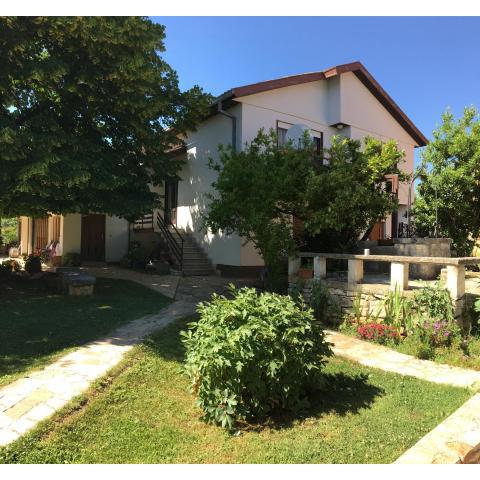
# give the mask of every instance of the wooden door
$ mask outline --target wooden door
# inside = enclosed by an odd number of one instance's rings
[[[105,215],[98,214],[82,215],[81,242],[81,252],[82,260],[93,261],[104,261],[105,257]]]
[[[377,222],[373,227],[369,235],[368,239],[371,240],[382,240],[384,237],[384,222]]]
[[[34,233],[34,250],[41,249],[46,249],[48,242],[48,217],[41,218],[34,218],[34,225],[33,229]]]

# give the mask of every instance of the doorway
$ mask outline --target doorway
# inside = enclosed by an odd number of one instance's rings
[[[91,261],[105,261],[105,215],[101,214],[82,215],[81,236],[81,254],[82,260]]]
[[[166,181],[165,184],[164,210],[165,223],[171,223],[176,225],[177,219],[178,193],[178,180],[174,180],[172,181]]]

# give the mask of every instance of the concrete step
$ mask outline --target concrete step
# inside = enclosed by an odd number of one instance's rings
[[[182,270],[184,276],[204,276],[213,275],[214,273],[213,269],[183,269],[183,272]]]
[[[186,250],[184,248],[183,252],[183,256],[186,258],[191,257],[197,257],[199,256],[203,258],[208,258],[207,254],[203,251],[198,248],[192,249],[194,248]]]
[[[207,264],[211,265],[211,261],[207,258],[203,257],[189,258],[185,258],[184,256],[183,260],[183,264]]]

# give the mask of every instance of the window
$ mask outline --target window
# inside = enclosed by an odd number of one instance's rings
[[[323,156],[323,132],[318,131],[314,130],[310,130],[313,137],[313,146],[315,155],[321,157]],[[288,129],[294,124],[289,124],[285,122],[279,121],[277,119],[277,138],[278,146],[285,145],[286,143],[286,136]]]
[[[284,145],[286,142],[286,136],[287,130],[286,128],[278,127],[277,128],[277,140],[278,146]]]
[[[316,155],[322,156],[323,154],[323,134],[320,132],[319,136],[315,136],[313,137],[314,151]]]

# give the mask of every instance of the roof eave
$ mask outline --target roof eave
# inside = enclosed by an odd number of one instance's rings
[[[385,90],[380,85],[368,71],[361,62],[356,61],[346,64],[335,66],[322,71],[296,75],[281,78],[233,88],[224,93],[218,97],[211,106],[209,117],[216,114],[220,101],[222,104],[222,108],[228,108],[234,105],[236,98],[281,88],[330,78],[334,76],[349,72],[354,73],[357,77],[411,137],[416,142],[418,147],[422,147],[428,145],[428,140]]]

